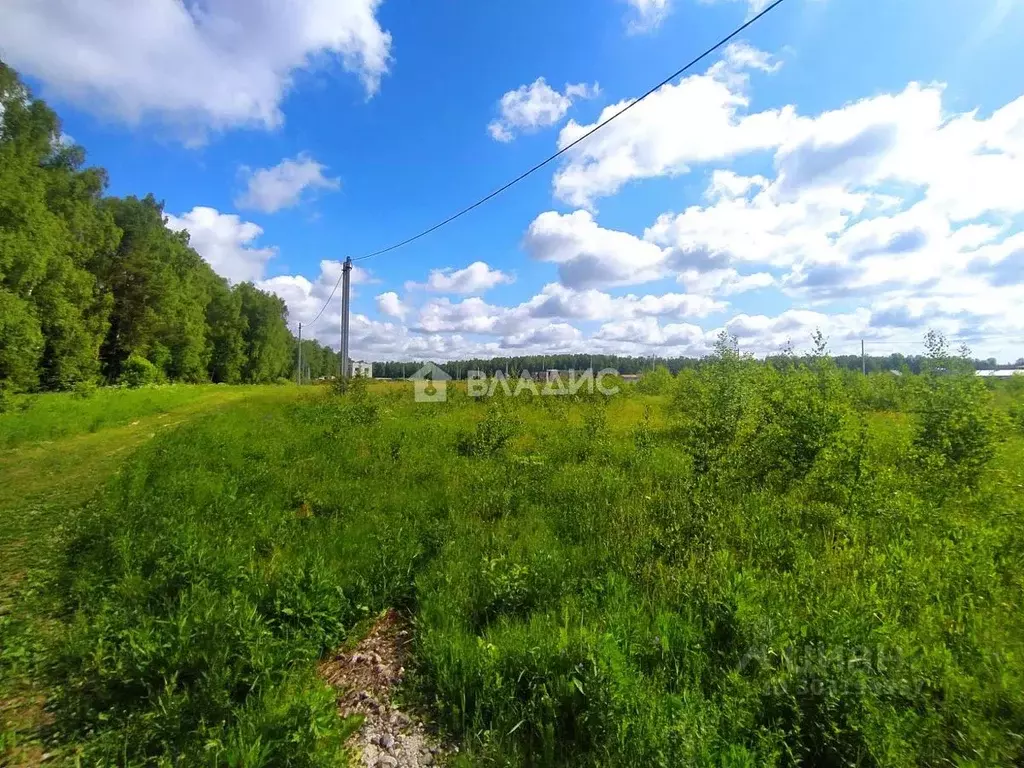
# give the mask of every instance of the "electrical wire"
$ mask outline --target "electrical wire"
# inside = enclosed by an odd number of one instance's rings
[[[394,251],[420,239],[449,224],[501,194],[552,162],[640,103],[744,32],[748,28],[779,6],[785,0],[776,0],[684,66],[677,70],[605,120],[600,122],[581,136],[487,195],[421,232],[391,245],[353,259],[353,262],[362,261]],[[307,327],[317,322],[333,298],[343,277],[339,277],[324,305]]]

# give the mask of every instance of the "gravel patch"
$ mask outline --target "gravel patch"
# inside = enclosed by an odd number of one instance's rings
[[[411,638],[408,629],[397,612],[391,609],[379,620],[355,649],[347,652],[339,650],[320,665],[320,675],[339,692],[338,711],[344,717],[361,714],[364,720],[351,745],[359,752],[361,763],[369,768],[418,768],[444,764],[446,756],[458,748],[445,749],[425,727],[422,720],[401,710],[391,700],[392,689],[401,682],[405,672],[403,664]]]

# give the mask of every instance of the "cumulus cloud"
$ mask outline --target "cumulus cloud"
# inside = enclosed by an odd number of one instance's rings
[[[688,291],[698,294],[723,295],[737,294],[769,287],[775,284],[776,280],[773,275],[767,272],[759,272],[745,275],[732,268],[704,270],[696,269],[687,269],[680,272],[677,277],[678,282],[684,285]]]
[[[540,214],[530,225],[524,241],[524,248],[533,258],[557,264],[561,283],[571,288],[583,288],[641,283],[662,276],[665,257],[663,248],[627,233],[600,227],[590,212],[579,210],[569,214],[561,214],[551,211]]]
[[[632,33],[640,33],[652,31],[658,27],[671,12],[671,0],[625,0],[631,8],[631,13],[628,18],[627,29]]]
[[[303,275],[281,275],[259,280],[255,283],[258,288],[276,294],[286,302],[292,324],[299,322],[309,326],[327,302],[327,306],[312,329],[314,336],[322,341],[336,344],[340,334],[340,293],[331,294],[341,277],[343,269],[343,261],[324,259],[319,262],[319,274],[313,282]],[[367,270],[354,265],[351,274],[352,296],[358,295],[357,287],[380,282]]]
[[[748,73],[751,69],[771,71],[775,66],[768,55],[740,42],[728,45],[722,59],[704,73],[686,77],[675,84],[670,83],[569,151],[567,160],[554,176],[554,194],[560,199],[575,206],[591,207],[598,198],[616,193],[632,180],[687,173],[693,164],[725,160],[747,153],[778,147],[790,134],[798,118],[792,106],[748,114]],[[571,119],[560,132],[558,146],[562,149],[625,108],[631,99],[606,107],[594,124],[582,125]]]
[[[567,323],[552,323],[520,333],[509,335],[502,339],[501,347],[511,350],[522,350],[528,348],[540,348],[554,352],[564,352],[574,348],[577,343],[583,339],[583,334],[575,327]]]
[[[762,243],[750,239],[754,225],[761,224],[761,236],[768,225],[766,219],[734,232],[729,222],[730,212],[695,208],[679,216],[664,215],[640,237],[630,233],[601,227],[590,212],[581,210],[568,214],[545,212],[532,222],[524,239],[524,249],[536,259],[557,264],[560,284],[575,290],[632,285],[673,277],[691,292],[709,295],[735,294],[772,285],[776,280],[768,272],[742,273],[727,264],[742,261],[744,254],[753,262],[766,261]],[[791,215],[795,219],[805,212],[794,211]]]
[[[173,231],[187,230],[190,237],[190,244],[218,274],[234,282],[258,280],[265,274],[267,262],[277,254],[276,247],[257,247],[254,243],[264,232],[256,223],[242,221],[236,214],[224,214],[213,208],[197,206],[180,216],[168,215],[166,226]]]
[[[284,159],[274,167],[254,170],[243,168],[246,179],[246,191],[235,200],[235,204],[240,208],[256,209],[265,213],[274,213],[281,209],[295,206],[299,203],[304,191],[320,189],[337,190],[340,186],[340,179],[324,176],[325,166],[317,162],[307,154],[301,153],[294,159]]]
[[[463,294],[482,293],[500,284],[509,284],[515,281],[514,276],[491,267],[483,261],[477,261],[464,268],[456,270],[451,268],[431,270],[426,283],[406,282],[406,290],[422,289],[438,293]]]
[[[70,0],[13,0],[5,3],[0,45],[7,63],[44,82],[49,90],[84,107],[134,123],[149,116],[201,130],[242,126],[277,127],[284,121],[280,105],[298,70],[337,66],[359,77],[368,96],[376,93],[390,61],[391,38],[375,17],[381,0],[295,0],[287,3],[208,0],[200,4],[169,0],[96,0],[87,4]]]
[[[787,294],[797,313],[767,322],[759,315],[737,315],[730,329],[750,335],[757,349],[767,351],[787,333],[805,333],[808,323],[824,324],[828,305],[843,300],[846,325],[835,331],[885,340],[911,322],[920,331],[927,323],[959,335],[1015,332],[1024,322],[1014,303],[1024,299],[1024,248],[1018,232],[1024,205],[1019,179],[1024,173],[1024,96],[985,115],[977,111],[950,114],[943,106],[943,86],[910,84],[901,91],[864,98],[816,115],[799,115],[795,108],[743,114],[724,124],[721,134],[741,135],[743,120],[755,120],[772,127],[756,142],[699,150],[699,142],[679,150],[709,167],[705,198],[679,212],[663,213],[641,235],[602,227],[591,210],[541,214],[528,228],[523,248],[535,258],[557,264],[561,287],[579,292],[673,277],[691,295],[723,297],[770,287]],[[632,179],[683,172],[671,138],[659,133],[662,112],[655,108],[651,123],[632,136],[610,137],[604,146],[583,142],[589,162],[574,156],[556,179],[556,190],[570,190],[582,205]],[[743,47],[687,86],[745,98],[744,71],[777,67],[775,60]],[[601,337],[623,349],[627,339],[661,339],[650,317],[609,321]],[[752,147],[773,160],[771,173],[744,176],[726,165],[739,145]],[[851,302],[859,303],[866,316],[846,311]],[[571,138],[571,124],[563,132],[562,143]]]
[[[598,83],[588,84],[584,83],[568,84],[562,93],[550,87],[542,76],[532,83],[504,93],[499,103],[500,116],[487,126],[493,139],[502,142],[511,142],[518,132],[529,132],[558,123],[568,111],[575,100],[595,98],[600,92]]]
[[[516,310],[532,318],[553,318],[587,320],[632,319],[642,317],[688,317],[701,318],[726,308],[726,303],[702,295],[671,293],[666,294],[637,296],[632,294],[617,297],[601,291],[590,289],[577,291],[556,283],[544,286],[541,293],[520,305]]]
[[[397,293],[391,291],[380,294],[376,298],[377,308],[382,314],[400,319],[404,319],[408,311],[408,307],[402,302]]]

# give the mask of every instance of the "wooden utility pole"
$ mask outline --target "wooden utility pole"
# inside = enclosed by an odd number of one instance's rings
[[[302,382],[302,323],[298,322],[298,345],[296,374],[297,376],[297,382],[300,386]]]

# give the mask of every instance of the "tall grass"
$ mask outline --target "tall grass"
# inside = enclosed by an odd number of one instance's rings
[[[126,424],[143,417],[168,412],[185,404],[217,394],[228,394],[226,386],[177,384],[128,389],[114,387],[106,388],[82,389],[80,393],[49,393],[10,396],[7,410],[0,412],[0,450],[16,447],[23,444],[56,439]],[[234,396],[257,389],[256,387],[231,387],[230,394]]]
[[[346,759],[332,696],[312,675],[315,660],[365,618],[395,606],[414,619],[415,647],[410,695],[425,703],[472,762],[518,765],[1015,765],[1024,760],[1024,517],[1020,435],[1010,436],[983,390],[954,377],[895,385],[907,416],[871,410],[891,392],[867,397],[826,364],[780,371],[727,356],[672,383],[676,395],[475,400],[459,393],[445,404],[414,404],[406,392],[349,392],[287,405],[250,402],[169,434],[145,446],[78,521],[55,580],[68,630],[51,652],[61,738],[79,745],[85,762],[330,766]]]

